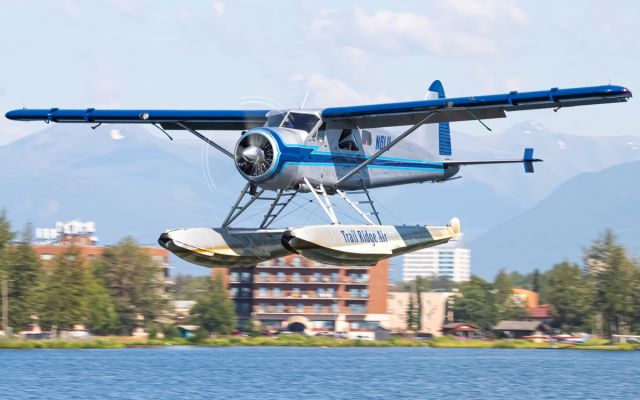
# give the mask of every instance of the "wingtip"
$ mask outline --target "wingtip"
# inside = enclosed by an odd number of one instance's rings
[[[19,110],[12,110],[5,113],[5,118],[12,120],[17,120],[18,118],[18,114]]]

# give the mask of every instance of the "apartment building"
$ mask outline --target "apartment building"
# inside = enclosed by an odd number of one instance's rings
[[[292,255],[260,263],[254,268],[232,267],[227,272],[229,291],[236,305],[236,310],[240,324],[246,324],[250,320],[258,322],[263,329],[286,330],[308,334],[329,333],[342,333],[351,338],[373,338],[377,328],[387,320],[387,300],[388,262],[385,260],[372,267],[344,266],[335,266],[318,263],[304,258],[298,255]]]
[[[465,282],[470,280],[471,272],[471,259],[470,250],[462,247],[459,242],[452,242],[445,244],[420,250],[410,253],[404,255],[403,266],[403,282],[413,281],[418,276],[430,278],[445,277],[454,282]]]

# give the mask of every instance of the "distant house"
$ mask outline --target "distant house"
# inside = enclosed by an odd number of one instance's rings
[[[181,338],[189,339],[195,337],[196,331],[198,330],[199,326],[193,325],[182,325],[178,326],[178,331]]]
[[[550,323],[552,319],[550,305],[548,304],[543,304],[532,308],[529,308],[526,310],[528,319],[532,320],[541,321],[546,323]]]
[[[549,331],[549,327],[542,321],[501,321],[495,326],[494,331],[498,337],[511,338],[535,337],[543,335]]]
[[[450,335],[467,337],[472,336],[478,331],[478,326],[474,324],[465,322],[454,322],[446,324],[442,327],[442,331],[443,335]]]

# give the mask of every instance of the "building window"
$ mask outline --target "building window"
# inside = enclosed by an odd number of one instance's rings
[[[236,272],[231,272],[230,275],[230,282],[239,282],[239,274]]]
[[[316,313],[320,313],[322,312],[322,308],[321,304],[314,304],[314,310]]]
[[[314,281],[316,282],[320,282],[322,278],[322,274],[318,272],[316,272],[312,275],[314,276]]]
[[[293,288],[293,297],[298,298],[300,297],[300,288]]]
[[[272,293],[273,293],[273,297],[281,297],[281,289],[279,288],[273,288]]]
[[[294,257],[292,264],[295,267],[300,267],[301,265],[301,261],[300,257]]]
[[[333,330],[334,330],[335,322],[330,320],[326,321],[313,321],[311,324],[312,328],[316,329]]]
[[[243,287],[245,288],[241,288],[240,292],[242,297],[251,297],[252,292],[251,288],[249,288]]]
[[[260,288],[259,291],[259,296],[262,297],[268,297],[268,289],[266,288]]]
[[[379,327],[379,322],[377,321],[353,321],[349,324],[351,329],[361,329],[374,330]]]
[[[46,253],[41,255],[41,260],[46,261],[52,260],[54,257],[54,255],[52,254],[48,254]]]
[[[332,298],[336,297],[335,296],[335,289],[333,288],[328,288],[327,291],[327,297]]]
[[[339,282],[339,273],[335,272],[334,271],[331,275],[331,282],[335,283]]]
[[[278,303],[276,307],[276,312],[280,313],[284,313],[284,304],[282,303]]]
[[[350,297],[353,298],[358,298],[359,296],[359,291],[360,290],[354,288],[350,289]]]
[[[246,283],[252,282],[251,281],[251,273],[249,272],[242,272],[241,275],[240,280],[241,278],[241,282]]]
[[[357,314],[362,314],[366,313],[366,308],[364,305],[358,304],[353,304],[349,306],[352,313]]]
[[[362,289],[360,293],[360,297],[362,298],[366,298],[370,297],[368,295],[368,290],[366,289]]]
[[[235,297],[237,297],[238,292],[238,288],[237,287],[233,287],[231,288],[230,289],[230,294],[232,298]]]
[[[293,274],[293,282],[296,282],[297,283],[301,281],[301,274],[298,272],[297,272]]]
[[[304,307],[303,303],[297,303],[296,308],[296,312],[301,313],[305,312],[304,311]]]
[[[236,303],[236,312],[239,314],[246,314],[250,312],[250,304],[245,302],[240,302],[242,303]]]
[[[260,275],[260,282],[268,282],[269,280],[269,273],[265,272],[261,272]]]
[[[323,288],[318,288],[316,291],[317,297],[325,297],[324,290]]]
[[[335,303],[334,303],[331,305],[331,309],[332,313],[339,313],[339,305]]]
[[[284,282],[285,280],[285,273],[283,272],[278,272],[277,275],[277,282]]]

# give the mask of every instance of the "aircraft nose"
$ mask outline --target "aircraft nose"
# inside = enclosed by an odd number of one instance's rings
[[[248,161],[254,163],[257,161],[260,161],[262,154],[262,150],[255,146],[250,146],[245,149],[241,153],[243,158]]]

